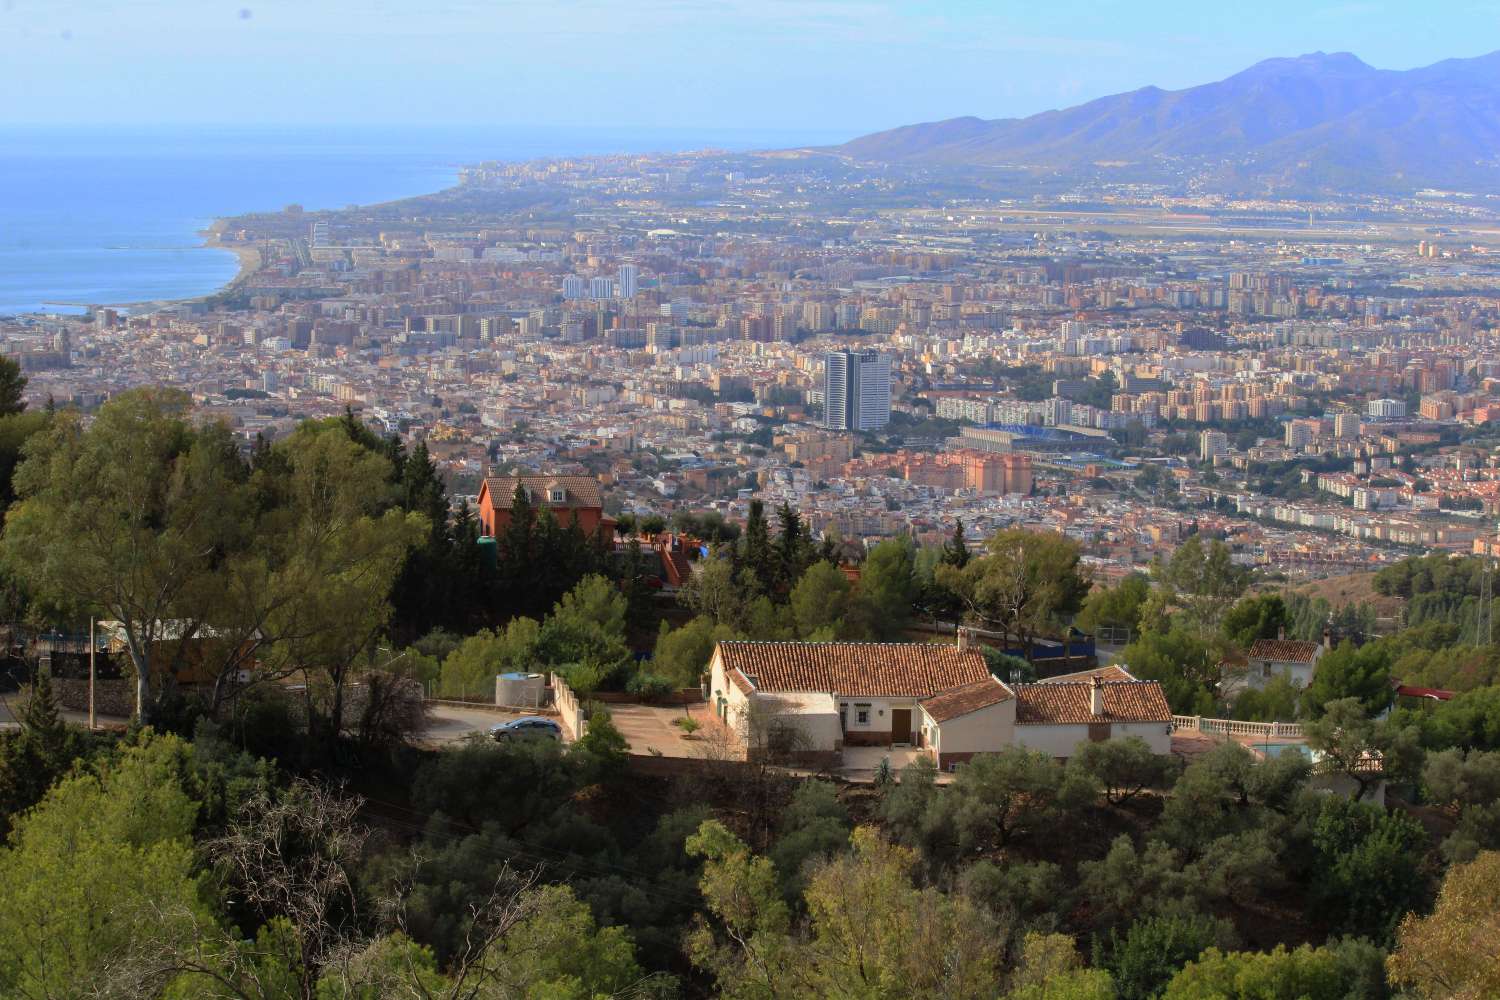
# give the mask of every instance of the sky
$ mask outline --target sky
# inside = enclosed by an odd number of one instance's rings
[[[1403,69],[1500,49],[1500,0],[1387,0],[1380,2],[1165,0],[416,0],[0,0],[0,124],[137,126],[186,124],[337,125],[397,124],[749,129],[858,134],[885,127],[970,114],[988,118],[1024,115],[1150,84],[1174,89],[1219,79],[1267,57],[1349,50],[1376,67]]]

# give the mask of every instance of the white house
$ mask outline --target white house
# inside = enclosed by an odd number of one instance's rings
[[[943,644],[720,642],[710,664],[709,697],[714,713],[752,754],[784,741],[783,749],[832,761],[847,746],[908,746],[928,749],[941,769],[949,770],[979,754],[1019,745],[1067,758],[1079,742],[1140,735],[1156,753],[1170,753],[1171,714],[1159,683],[1138,680],[1116,666],[1012,687],[993,677],[978,650]]]
[[[1326,650],[1329,639],[1322,643],[1281,639],[1261,639],[1252,644],[1247,654],[1248,667],[1244,675],[1243,686],[1260,689],[1277,676],[1286,676],[1298,687],[1305,687],[1311,683],[1317,662]]]

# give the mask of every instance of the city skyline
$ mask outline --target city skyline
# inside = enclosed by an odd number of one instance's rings
[[[1254,20],[1176,0],[1134,6],[1064,3],[1042,9],[999,11],[968,2],[918,4],[885,0],[821,0],[808,4],[664,0],[628,5],[580,0],[540,7],[455,0],[418,10],[334,0],[309,7],[282,0],[188,3],[183,0],[51,3],[9,0],[0,11],[0,52],[19,84],[0,108],[0,124],[399,123],[645,127],[707,125],[755,128],[864,130],[961,115],[1017,117],[1147,85],[1176,89],[1219,78],[1262,59],[1317,50],[1353,52],[1376,67],[1402,69],[1491,50],[1500,10],[1489,4],[1443,4],[1443,12],[1383,9],[1381,4],[1268,4]]]

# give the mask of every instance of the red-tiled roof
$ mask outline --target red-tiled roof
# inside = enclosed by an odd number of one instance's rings
[[[717,647],[727,673],[737,669],[750,678],[758,689],[766,691],[816,691],[855,697],[898,697],[923,698],[991,678],[984,656],[976,651],[959,651],[955,646],[939,644],[765,642],[725,641]]]
[[[1320,644],[1315,642],[1275,639],[1259,639],[1251,647],[1248,653],[1249,658],[1282,662],[1310,663],[1317,657]]]
[[[921,704],[924,711],[932,720],[939,723],[970,714],[984,708],[1010,700],[1013,696],[1012,692],[996,678],[991,677],[987,680],[978,681],[922,700]]]
[[[1086,670],[1063,674],[1042,679],[1037,683],[1059,683],[1084,680],[1090,680],[1096,676],[1105,681],[1133,681],[1137,679],[1121,666],[1114,664]]]
[[[1455,696],[1455,692],[1448,690],[1413,686],[1396,683],[1395,688],[1395,693],[1400,696],[1423,698],[1441,701],[1449,701]]]
[[[1172,714],[1158,681],[1107,681],[1102,684],[1104,714],[1095,717],[1090,708],[1090,694],[1093,684],[1089,682],[1040,683],[1021,686],[1016,689],[1017,705],[1016,724],[1082,724],[1100,722],[1169,722]]]
[[[522,484],[529,490],[534,505],[552,508],[602,508],[602,500],[597,481],[587,476],[570,476],[525,475],[486,478],[482,488],[488,492],[491,506],[496,509],[507,510],[511,507],[517,485]],[[565,501],[553,501],[549,499],[551,491],[558,488],[565,490]]]

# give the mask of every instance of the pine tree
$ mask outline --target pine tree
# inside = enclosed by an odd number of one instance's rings
[[[49,675],[38,667],[35,673],[32,688],[20,720],[24,730],[37,740],[49,754],[59,752],[66,738],[66,727],[53,693]]]
[[[800,515],[786,503],[777,511],[781,530],[775,547],[777,580],[780,589],[789,591],[800,579],[808,564],[808,542]]]
[[[759,500],[751,500],[743,538],[742,567],[748,575],[748,581],[759,594],[771,594],[774,590],[776,572],[774,554],[771,547],[763,502]]]
[[[945,545],[942,560],[946,564],[962,569],[966,566],[970,558],[964,536],[964,527],[961,520],[956,520],[955,527],[950,541]]]

